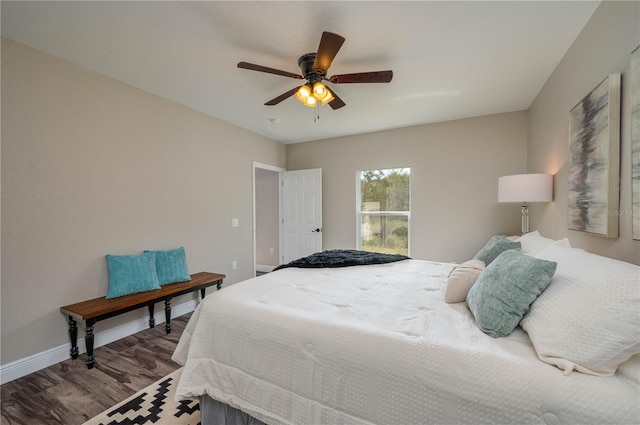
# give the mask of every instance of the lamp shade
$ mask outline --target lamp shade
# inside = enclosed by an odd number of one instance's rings
[[[499,178],[498,198],[498,202],[502,203],[513,202],[522,203],[551,202],[553,198],[553,176],[550,174],[522,174],[518,175],[504,176]]]

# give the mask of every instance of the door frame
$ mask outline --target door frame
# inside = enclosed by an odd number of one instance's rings
[[[256,277],[257,243],[256,236],[257,232],[256,215],[256,168],[272,171],[278,173],[278,227],[279,243],[278,260],[280,263],[282,256],[282,242],[283,237],[282,232],[282,173],[287,169],[263,163],[257,161],[253,161],[252,166],[252,180],[253,202],[253,276]]]

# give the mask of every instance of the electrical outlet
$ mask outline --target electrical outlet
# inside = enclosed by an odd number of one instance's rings
[[[234,260],[232,262],[232,269],[235,270],[237,269],[237,262],[238,261]]]
[[[269,251],[270,255],[274,255],[274,248],[270,248]]]

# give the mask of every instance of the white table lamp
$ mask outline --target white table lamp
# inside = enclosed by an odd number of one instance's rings
[[[498,198],[498,202],[503,203],[513,203],[517,202],[522,204],[522,234],[529,233],[529,218],[528,211],[529,203],[548,202],[552,202],[553,182],[553,176],[550,174],[521,174],[519,175],[504,176],[499,178]]]

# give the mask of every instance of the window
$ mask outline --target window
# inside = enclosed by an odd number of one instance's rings
[[[358,172],[357,206],[358,210],[358,249],[368,251],[409,255],[410,201],[410,168],[399,168],[395,169],[369,170]]]

